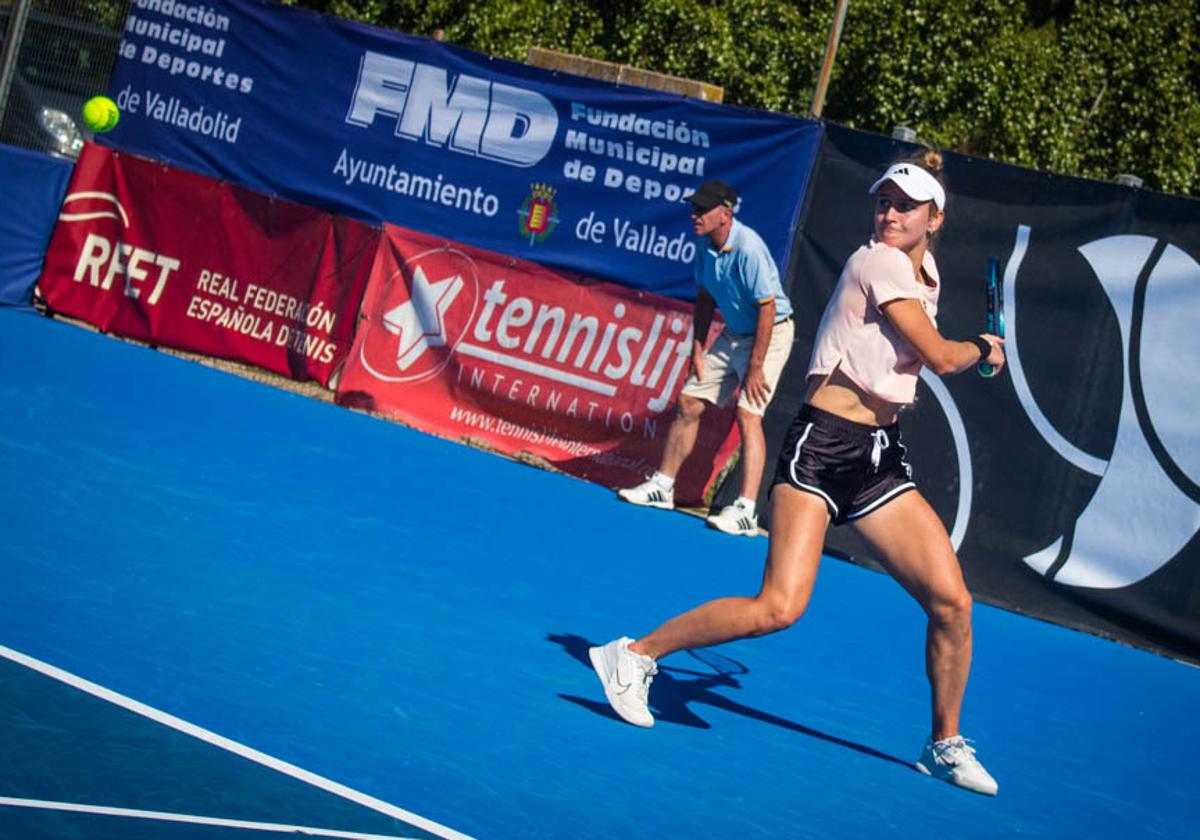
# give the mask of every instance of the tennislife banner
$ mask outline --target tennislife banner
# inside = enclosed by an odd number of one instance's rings
[[[915,405],[900,415],[918,486],[945,521],[974,594],[991,603],[1200,662],[1200,441],[1194,428],[1200,397],[1200,336],[1191,323],[1200,299],[1200,202],[1102,182],[1065,177],[948,153],[944,170],[949,187],[944,230],[934,246],[942,281],[937,325],[946,337],[961,339],[984,332],[987,259],[997,258],[1004,287],[1008,366],[993,380],[970,371],[946,378],[923,372]],[[830,124],[816,169],[788,283],[797,311],[797,348],[766,422],[783,424],[770,413],[803,399],[804,373],[819,320],[846,258],[867,239],[873,200],[866,190],[889,162],[914,150],[899,141]],[[830,546],[869,563],[873,551],[848,528],[830,531]]]
[[[166,346],[252,364],[298,379],[313,379],[326,385],[348,352],[356,317],[380,234],[377,228],[137,157],[88,144],[76,166],[52,237],[38,287],[51,310],[84,320],[105,331]]]
[[[385,229],[363,305],[354,344],[337,386],[338,403],[384,413],[417,428],[454,439],[472,438],[509,455],[528,454],[568,473],[614,487],[639,483],[657,466],[691,356],[691,306],[678,301],[608,283],[578,281],[533,264],[389,225]],[[732,404],[705,412],[695,453],[677,480],[677,497],[682,504],[696,504],[735,451],[738,440]],[[709,330],[713,339],[723,326],[719,320]]]
[[[122,109],[121,122],[99,142],[352,217],[401,225],[516,257],[688,300],[695,296],[690,266],[695,247],[684,195],[709,178],[725,179],[741,192],[740,217],[762,235],[779,265],[786,265],[799,206],[823,128],[817,121],[726,106],[539,69],[441,43],[258,0],[133,0],[109,91]]]

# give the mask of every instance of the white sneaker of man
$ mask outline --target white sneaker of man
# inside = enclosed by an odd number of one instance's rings
[[[664,487],[652,478],[632,488],[620,489],[617,495],[622,499],[633,504],[670,510],[674,508],[674,498],[673,487]]]
[[[747,505],[740,499],[723,508],[720,512],[707,517],[706,521],[709,526],[728,534],[754,537],[758,535],[757,517],[753,508]]]
[[[927,740],[922,756],[916,763],[916,769],[923,773],[977,793],[993,796],[998,792],[998,784],[977,759],[974,750],[960,734],[940,741]]]
[[[608,702],[621,718],[634,725],[648,728],[653,726],[654,720],[648,708],[648,692],[657,668],[654,659],[629,650],[629,645],[633,640],[628,637],[621,637],[602,646],[597,646],[589,648],[589,658],[602,684]]]

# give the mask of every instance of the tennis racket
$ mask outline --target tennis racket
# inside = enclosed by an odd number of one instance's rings
[[[986,274],[987,313],[986,318],[986,332],[1004,339],[1005,333],[1005,323],[1003,307],[1003,285],[999,277],[999,265],[997,257],[989,257],[987,261]],[[985,378],[990,378],[996,375],[998,368],[982,360],[978,365],[978,373]]]

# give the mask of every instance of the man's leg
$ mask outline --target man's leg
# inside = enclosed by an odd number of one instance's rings
[[[695,446],[698,433],[700,420],[706,406],[705,401],[686,395],[680,395],[675,416],[669,428],[664,452],[659,471],[673,480],[677,476],[684,462]]]
[[[731,504],[706,519],[710,526],[729,534],[751,536],[758,535],[756,504],[766,460],[766,447],[762,424],[762,413],[767,406],[755,406],[745,391],[743,374],[743,392],[738,398],[737,417],[742,443],[741,463],[742,471],[739,497]],[[775,390],[791,350],[794,336],[794,325],[790,319],[774,326],[763,366],[763,374],[771,395]],[[738,349],[742,355],[736,366],[746,365],[753,347],[743,347]]]
[[[708,525],[725,533],[752,537],[758,535],[758,521],[756,511],[756,503],[766,459],[766,448],[761,415],[739,404],[737,411],[737,421],[741,435],[741,460],[742,474],[739,498],[705,519]]]
[[[740,496],[752,502],[757,500],[766,458],[766,446],[762,423],[762,416],[739,406],[737,416],[741,438],[742,452],[741,456],[742,474]]]
[[[701,417],[706,405],[703,400],[681,393],[675,416],[669,428],[663,456],[658,470],[647,480],[636,486],[619,490],[618,497],[633,504],[671,510],[674,506],[674,482],[684,462],[695,446]]]

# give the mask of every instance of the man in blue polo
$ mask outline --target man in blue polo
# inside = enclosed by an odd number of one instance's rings
[[[789,355],[793,341],[792,305],[784,292],[775,262],[759,234],[733,217],[738,194],[723,181],[710,180],[688,197],[694,231],[699,238],[694,268],[697,287],[690,375],[682,390],[659,468],[644,484],[618,491],[620,498],[635,504],[671,509],[674,505],[674,479],[695,445],[701,416],[708,404],[723,404],[739,389],[737,416],[742,443],[742,479],[739,499],[707,519],[709,525],[727,533],[754,536],[758,531],[755,506],[767,454],[761,419]],[[726,328],[706,353],[704,345],[714,310],[720,309]]]

